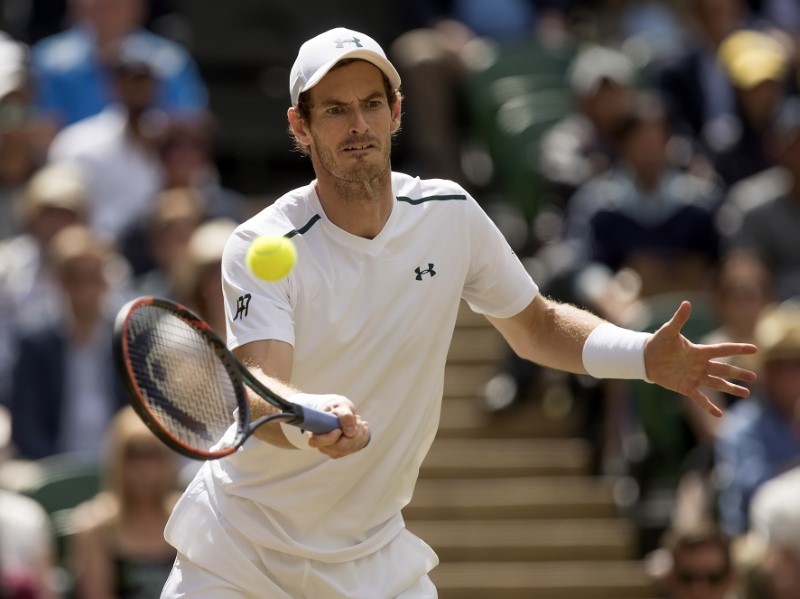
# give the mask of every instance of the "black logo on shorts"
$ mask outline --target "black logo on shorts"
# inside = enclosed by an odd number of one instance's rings
[[[236,308],[237,310],[233,320],[242,319],[248,315],[249,304],[251,299],[251,294],[247,293],[239,297],[237,300]]]
[[[420,266],[415,269],[416,276],[416,280],[419,281],[423,280],[423,275],[428,275],[432,277],[436,275],[436,273],[433,269],[435,265],[432,263],[428,263],[428,268],[423,270]]]

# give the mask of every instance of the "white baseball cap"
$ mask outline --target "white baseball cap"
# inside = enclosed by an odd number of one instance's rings
[[[330,70],[335,64],[344,59],[362,59],[375,65],[385,74],[393,87],[398,88],[401,82],[400,76],[378,43],[370,37],[362,33],[341,27],[329,30],[305,42],[301,47],[290,74],[290,93],[292,104],[297,104],[300,94],[316,85]]]

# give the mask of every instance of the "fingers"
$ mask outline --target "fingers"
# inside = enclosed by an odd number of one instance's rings
[[[724,344],[719,344],[704,346],[699,346],[711,359],[716,358],[743,355],[749,355],[757,353],[757,348],[755,345],[744,343],[722,343]]]
[[[689,397],[699,406],[709,414],[715,417],[720,417],[723,415],[723,411],[710,400],[703,392],[698,389],[696,389]]]
[[[337,416],[339,420],[340,431],[344,436],[351,437],[355,434],[357,417],[353,403],[345,397],[336,395],[330,395],[330,400],[322,406],[325,412],[329,412]]]
[[[368,424],[358,417],[353,436],[349,437],[343,434],[332,444],[323,445],[316,443],[320,440],[317,435],[313,435],[309,441],[309,445],[313,447],[317,447],[321,452],[334,459],[338,459],[356,452],[366,447],[371,438]]]
[[[672,317],[663,327],[679,334],[680,332],[691,316],[691,304],[687,301],[683,301]]]
[[[741,398],[748,397],[751,391],[747,388],[730,382],[722,378],[711,376],[704,386],[712,388],[721,392],[727,393]]]
[[[708,373],[712,376],[721,378],[741,380],[747,382],[752,382],[756,380],[757,376],[755,372],[738,367],[734,365],[722,362],[711,361],[709,364]]]
[[[310,447],[320,448],[334,445],[343,435],[342,429],[336,429],[325,434],[317,433],[309,433],[308,443]]]
[[[323,453],[334,459],[341,458],[361,450],[369,443],[370,435],[368,423],[355,413],[355,407],[349,399],[341,396],[331,396],[331,400],[324,405],[324,410],[336,415],[339,420],[340,428],[325,434],[311,434],[308,442],[310,447],[316,448]]]

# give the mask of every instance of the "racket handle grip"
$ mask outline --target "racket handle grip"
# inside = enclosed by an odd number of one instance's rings
[[[304,406],[300,406],[302,409],[302,420],[296,424],[301,429],[315,433],[327,433],[336,429],[340,428],[338,417],[333,414]]]

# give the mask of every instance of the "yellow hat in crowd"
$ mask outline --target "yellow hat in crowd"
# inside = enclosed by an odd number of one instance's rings
[[[750,89],[766,81],[783,81],[787,74],[789,67],[789,58],[787,50],[777,39],[768,34],[753,30],[740,30],[727,37],[720,46],[718,56],[720,63],[725,70],[735,86],[742,89]]]
[[[755,331],[755,342],[758,347],[760,359],[764,362],[775,360],[800,358],[800,301],[792,300],[765,309],[758,321]]]

